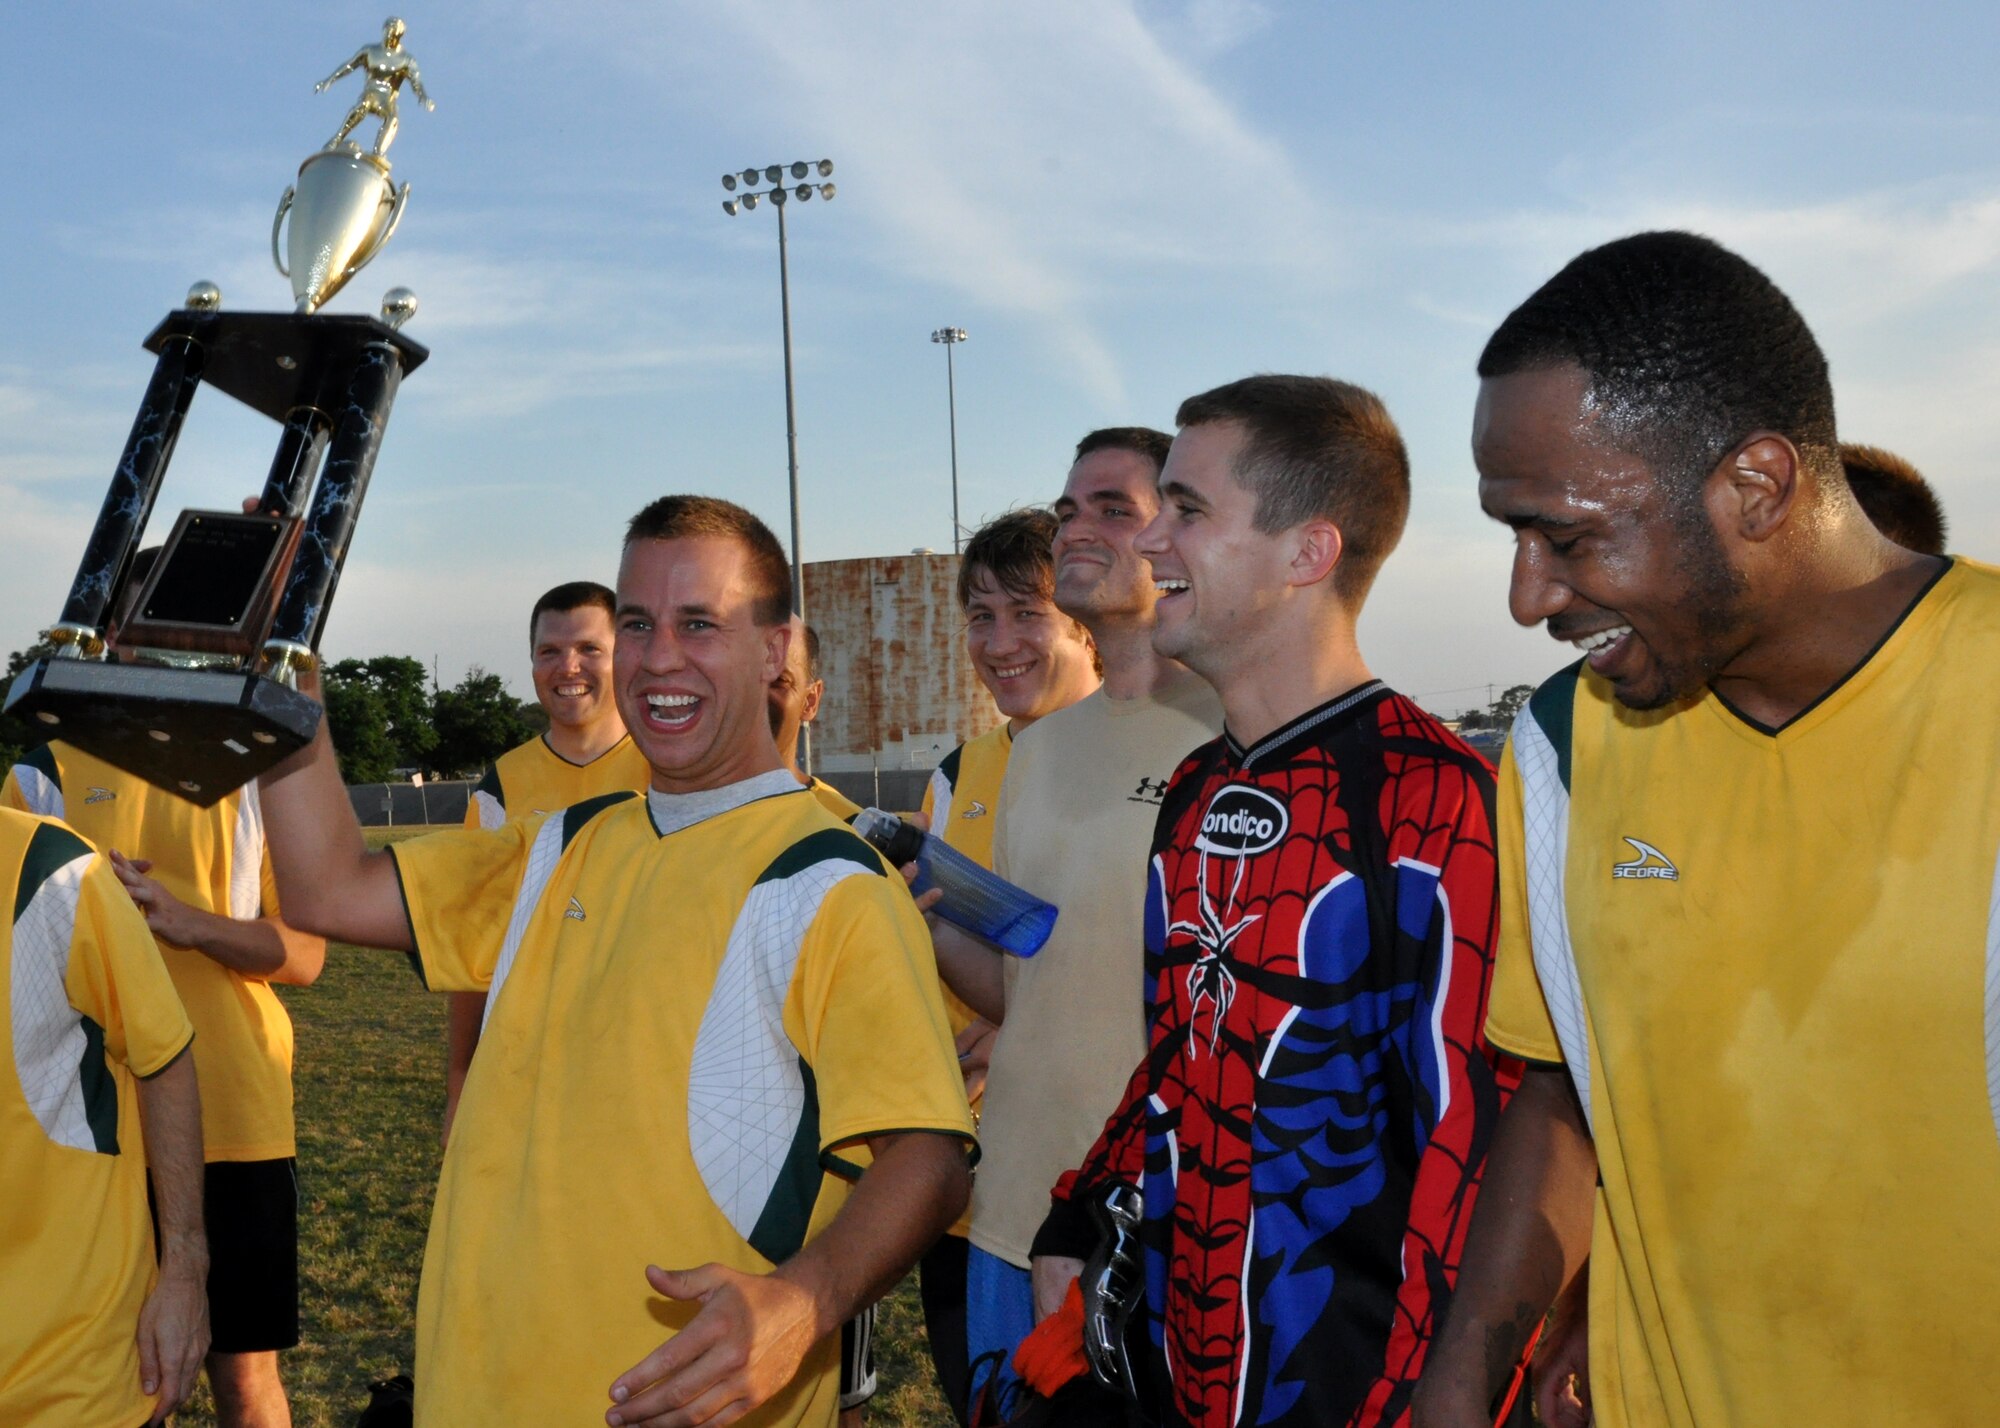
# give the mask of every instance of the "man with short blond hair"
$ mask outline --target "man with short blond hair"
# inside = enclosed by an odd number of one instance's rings
[[[1089,696],[1099,685],[1095,647],[1086,628],[1055,605],[1053,541],[1059,524],[1052,510],[1034,507],[1010,511],[986,523],[966,541],[958,574],[957,597],[966,620],[965,643],[976,674],[1005,718],[997,727],[961,744],[942,760],[928,782],[922,807],[933,834],[983,867],[992,867],[997,809],[1015,738],[1044,717]],[[963,1220],[926,1255],[919,1268],[927,1340],[941,1385],[961,1423],[967,1418],[970,1368],[967,1346],[968,1219]],[[976,1118],[980,1113],[996,1028],[953,995],[946,998]]]
[[[769,730],[769,695],[791,643],[788,563],[769,529],[743,508],[710,497],[668,496],[631,521],[620,565],[613,678],[621,715],[652,770],[645,794],[615,794],[496,829],[442,833],[367,853],[324,737],[264,778],[266,817],[283,866],[312,869],[284,885],[301,920],[356,943],[414,951],[431,987],[487,992],[492,1008],[444,1162],[417,1307],[417,1419],[433,1428],[586,1421],[831,1425],[836,1412],[835,1331],[894,1284],[964,1204],[971,1130],[921,918],[898,878],[783,768]]]

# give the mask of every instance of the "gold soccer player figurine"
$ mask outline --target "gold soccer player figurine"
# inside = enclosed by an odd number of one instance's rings
[[[424,88],[416,61],[400,44],[406,28],[402,19],[392,17],[384,23],[381,43],[364,45],[347,61],[314,88],[316,93],[324,93],[332,84],[360,68],[368,75],[361,95],[325,148],[330,151],[340,149],[350,133],[370,115],[378,116],[381,122],[372,153],[377,159],[384,156],[398,129],[397,90],[405,80],[428,112],[436,108]]]

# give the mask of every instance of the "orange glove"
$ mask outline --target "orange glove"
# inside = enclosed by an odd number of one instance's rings
[[[1024,1383],[1040,1397],[1051,1398],[1066,1384],[1090,1371],[1084,1348],[1083,1307],[1079,1281],[1072,1280],[1062,1306],[1053,1314],[1041,1321],[1016,1349],[1012,1365]]]

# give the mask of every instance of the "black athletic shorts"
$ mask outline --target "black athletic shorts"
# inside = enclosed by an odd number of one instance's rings
[[[871,1304],[842,1326],[838,1406],[843,1411],[861,1406],[873,1397],[877,1389],[877,1378],[873,1350],[876,1307]]]
[[[296,1160],[288,1158],[253,1162],[211,1162],[205,1167],[204,1214],[210,1257],[208,1292],[212,1353],[250,1353],[291,1348],[299,1342]]]

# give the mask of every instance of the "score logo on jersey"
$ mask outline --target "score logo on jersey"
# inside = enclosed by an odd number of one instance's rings
[[[1284,838],[1289,823],[1286,807],[1273,796],[1255,788],[1227,784],[1214,795],[1206,809],[1195,845],[1203,851],[1231,857],[1246,857],[1270,850]]]

